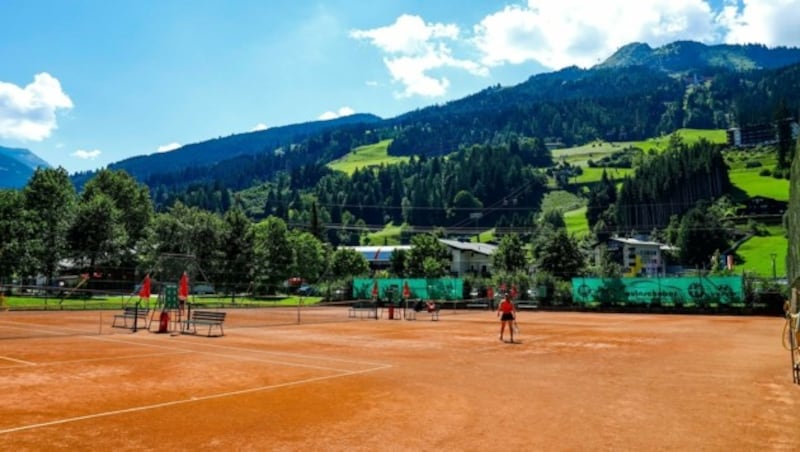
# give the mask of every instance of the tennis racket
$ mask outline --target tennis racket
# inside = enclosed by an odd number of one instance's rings
[[[519,335],[520,334],[520,330],[518,324],[516,320],[514,320],[512,325],[513,331],[515,335]]]

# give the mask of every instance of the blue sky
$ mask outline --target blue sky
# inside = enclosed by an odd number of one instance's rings
[[[770,46],[800,46],[800,0],[522,0],[518,1],[390,0],[271,1],[265,0],[0,0],[0,146],[28,148],[50,163],[73,172],[100,168],[128,157],[167,151],[181,145],[253,130],[358,112],[390,117],[421,107],[456,99],[494,84],[513,85],[536,73],[574,65],[588,67],[608,57],[621,46],[638,40],[656,46],[684,38],[707,43],[760,43]]]

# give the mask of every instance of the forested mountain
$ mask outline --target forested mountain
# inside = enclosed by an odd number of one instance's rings
[[[707,69],[714,68],[741,71],[760,69],[771,69],[791,65],[800,62],[800,49],[783,47],[771,48],[759,44],[733,45],[724,44],[709,46],[691,41],[678,41],[655,49],[644,43],[632,43],[622,47],[604,62],[596,66],[596,68],[618,68],[636,66],[644,66],[670,73],[679,73],[688,72],[700,74]]]
[[[569,146],[599,138],[611,141],[635,140],[669,133],[680,128],[722,128],[770,121],[781,100],[795,112],[800,104],[800,49],[780,48],[771,49],[758,45],[727,45],[709,46],[684,40],[653,49],[645,44],[631,44],[622,48],[604,62],[591,69],[568,68],[550,73],[538,74],[515,86],[508,87],[494,86],[462,99],[413,111],[388,120],[365,114],[342,118],[274,128],[263,131],[239,134],[184,146],[172,152],[135,157],[110,165],[110,169],[123,169],[152,188],[161,187],[161,191],[183,190],[189,185],[214,181],[235,189],[270,179],[279,171],[288,171],[301,165],[322,164],[339,157],[354,147],[384,138],[394,138],[389,150],[391,155],[446,155],[464,146],[503,143],[512,135],[532,137]],[[91,172],[72,176],[78,187],[91,176]]]
[[[356,114],[332,120],[311,122],[271,128],[265,130],[238,134],[186,145],[173,151],[133,157],[110,165],[108,169],[119,169],[124,170],[139,180],[150,185],[159,184],[159,180],[149,181],[150,176],[157,174],[168,179],[178,179],[187,184],[217,179],[214,174],[207,174],[211,166],[233,159],[240,159],[239,164],[227,165],[222,166],[237,166],[241,169],[248,170],[247,165],[241,165],[241,161],[247,161],[247,156],[261,156],[267,159],[274,159],[278,162],[265,163],[269,170],[259,172],[261,180],[274,172],[274,168],[287,168],[281,161],[288,161],[289,166],[310,163],[310,154],[314,154],[318,149],[314,148],[314,142],[321,140],[328,134],[365,124],[380,122],[380,117],[368,114]],[[73,175],[73,180],[78,187],[93,176],[94,172],[86,172]],[[309,150],[307,155],[296,148],[302,143],[307,143]],[[336,144],[340,147],[353,146],[352,140]],[[322,158],[335,159],[339,155],[323,155]],[[248,182],[253,178],[245,177]],[[363,128],[359,136],[363,136]]]
[[[741,72],[726,69],[712,69],[698,76],[673,74],[645,66],[635,66],[588,69],[568,68],[558,72],[538,75],[515,87],[494,87],[458,101],[409,113],[390,121],[399,130],[389,152],[394,155],[409,155],[422,153],[432,155],[446,154],[459,146],[502,141],[511,133],[542,138],[547,141],[572,146],[599,138],[611,141],[637,140],[669,133],[680,128],[724,129],[734,126],[770,122],[781,100],[791,107],[789,111],[796,111],[800,103],[800,63],[785,67]]]
[[[530,77],[527,81],[511,87],[494,86],[460,100],[420,109],[384,121],[372,115],[357,115],[337,120],[282,127],[191,144],[172,152],[132,158],[110,166],[125,170],[149,187],[157,209],[164,209],[176,200],[222,212],[230,205],[232,193],[270,182],[260,190],[264,207],[256,215],[291,211],[291,206],[308,205],[303,194],[316,193],[321,205],[359,205],[355,218],[374,224],[403,219],[432,224],[459,222],[454,214],[455,196],[463,186],[478,204],[488,205],[510,185],[481,177],[462,179],[470,164],[485,164],[468,152],[494,152],[498,148],[524,145],[535,149],[539,157],[526,163],[529,168],[545,168],[551,157],[539,151],[547,146],[569,146],[594,140],[629,141],[667,134],[681,128],[715,129],[770,122],[779,110],[794,113],[800,109],[800,50],[757,46],[708,46],[691,42],[679,42],[655,49],[640,43],[625,46],[605,62],[591,69],[570,68]],[[383,168],[376,174],[363,171],[350,176],[332,175],[323,165],[362,145],[385,139],[392,139],[388,154],[416,156],[419,160],[399,168]],[[443,170],[435,177],[446,178],[419,188],[412,188],[415,171],[425,171],[430,163],[440,171],[448,165],[462,166],[449,177]],[[399,214],[400,202],[415,206],[431,204],[414,197],[423,195],[435,198],[435,206],[452,212],[419,216]],[[90,172],[73,176],[76,185],[92,176]],[[331,222],[340,223],[335,208],[328,212]],[[376,190],[367,179],[379,177],[381,188]],[[529,199],[532,208],[538,205],[538,197]],[[432,158],[447,155],[449,160]],[[380,206],[378,210],[363,207]]]
[[[27,149],[9,148],[0,146],[0,189],[5,188],[22,188],[28,181],[37,167],[43,167],[48,168],[50,165]]]

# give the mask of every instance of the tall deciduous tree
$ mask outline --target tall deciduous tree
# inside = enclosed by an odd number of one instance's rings
[[[307,281],[314,282],[319,281],[327,269],[327,251],[323,243],[310,233],[295,230],[290,232],[288,236],[292,254],[291,275],[300,277]]]
[[[121,214],[112,199],[104,193],[98,193],[90,197],[85,197],[79,202],[75,218],[68,232],[68,238],[73,256],[79,261],[85,260],[89,269],[93,271],[97,269],[98,260],[108,264],[118,264],[119,257],[124,249],[127,237],[125,230],[120,221]]]
[[[331,260],[331,276],[335,279],[344,279],[359,276],[363,276],[369,273],[369,264],[365,257],[352,248],[339,248],[333,254]]]
[[[15,190],[0,190],[0,238],[0,283],[6,282],[23,269],[28,248],[25,244],[30,236],[23,212],[24,206],[22,192]]]
[[[406,265],[407,275],[413,277],[433,278],[447,275],[449,271],[449,267],[451,256],[449,249],[443,244],[433,234],[420,234],[411,238],[411,248],[407,254]]]
[[[60,261],[68,255],[67,232],[73,220],[77,199],[77,195],[65,169],[61,168],[53,169],[38,168],[23,191],[25,208],[27,215],[27,220],[31,226],[32,239],[28,243],[35,263],[32,270],[52,279],[56,273]]]
[[[567,233],[565,229],[553,230],[546,227],[541,229],[539,234],[533,244],[533,251],[537,269],[545,271],[560,279],[567,279],[579,275],[585,267],[584,258],[580,251],[577,241]]]
[[[292,252],[289,241],[287,225],[282,219],[271,216],[254,225],[254,278],[256,282],[271,292],[280,284],[291,276]]]
[[[719,219],[709,207],[707,202],[701,201],[681,219],[677,240],[681,262],[685,265],[699,266],[703,268],[708,266],[709,259],[715,251],[722,251],[728,249],[727,233]]]
[[[226,284],[231,293],[236,293],[238,289],[245,288],[249,282],[253,272],[253,226],[251,222],[246,216],[243,210],[238,205],[227,211],[224,217],[223,248],[224,258],[221,270],[220,281]]]
[[[528,266],[527,251],[522,240],[518,234],[512,233],[513,234],[504,235],[501,239],[498,247],[491,257],[492,267],[494,271],[510,274],[526,270]]]
[[[98,172],[92,179],[87,182],[81,195],[82,200],[89,200],[101,192],[110,198],[114,206],[119,212],[118,220],[124,229],[126,236],[125,246],[129,249],[133,250],[145,236],[152,220],[153,208],[147,186],[138,184],[128,173],[120,170],[116,171],[105,169]]]

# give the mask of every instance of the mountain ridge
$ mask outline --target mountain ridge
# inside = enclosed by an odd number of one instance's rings
[[[42,167],[48,168],[52,166],[29,150],[22,148],[12,148],[0,146],[0,189],[18,189],[24,187],[37,168]]]
[[[757,45],[726,45],[710,46],[690,41],[679,41],[655,49],[644,43],[633,43],[621,48],[600,65],[586,69],[568,67],[557,71],[533,75],[519,84],[508,86],[495,85],[460,99],[415,110],[387,119],[367,114],[279,127],[260,132],[237,134],[192,144],[167,153],[133,157],[109,165],[109,169],[124,169],[137,179],[151,186],[184,187],[193,183],[205,183],[225,178],[241,184],[269,180],[277,171],[290,171],[302,165],[324,164],[361,145],[392,138],[389,154],[395,156],[431,156],[448,154],[464,146],[497,142],[512,134],[572,145],[597,139],[624,141],[660,135],[681,128],[727,128],[735,125],[731,120],[743,123],[769,121],[778,97],[785,97],[790,107],[800,104],[800,95],[792,87],[800,84],[800,48],[771,49]],[[92,174],[73,177],[77,185]],[[237,177],[237,167],[248,174]]]
[[[593,68],[606,69],[615,67],[646,66],[668,72],[679,73],[686,71],[709,68],[721,68],[739,71],[763,69],[773,69],[800,62],[800,48],[780,47],[771,48],[758,44],[733,45],[729,44],[707,45],[693,41],[676,41],[654,49],[645,43],[635,42],[623,46],[603,62]]]

